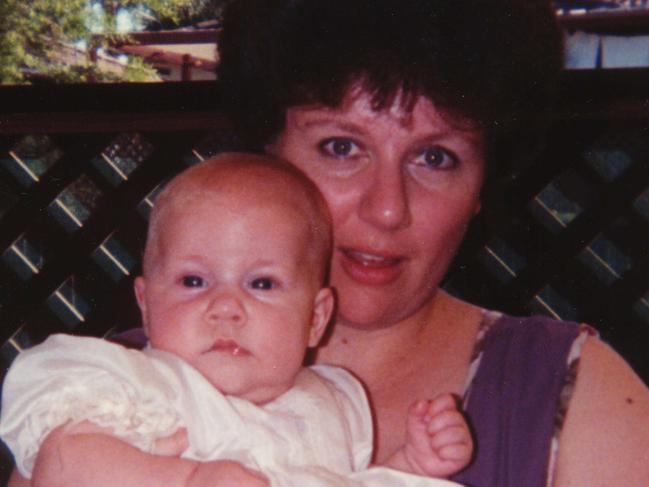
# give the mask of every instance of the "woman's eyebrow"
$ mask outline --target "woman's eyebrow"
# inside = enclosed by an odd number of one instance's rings
[[[327,127],[336,129],[356,135],[361,135],[365,133],[364,126],[360,123],[351,122],[343,117],[334,114],[328,115],[323,115],[305,116],[303,120],[299,122],[298,126],[303,129],[309,129],[315,127]],[[430,131],[420,134],[419,139],[424,140],[436,141],[441,140],[453,140],[466,138],[476,142],[480,140],[482,134],[477,130],[472,130],[468,128],[464,130],[459,127],[445,124],[430,127]]]
[[[479,132],[471,131],[459,131],[452,128],[447,128],[436,131],[432,131],[426,134],[422,134],[418,139],[423,142],[429,141],[432,142],[444,141],[455,142],[455,141],[459,142],[472,144],[481,143],[483,137]]]

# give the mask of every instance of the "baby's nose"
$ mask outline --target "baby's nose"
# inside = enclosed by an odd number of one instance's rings
[[[231,292],[220,292],[211,299],[207,312],[207,317],[209,321],[221,322],[240,325],[245,323],[245,312],[242,304],[239,298]]]

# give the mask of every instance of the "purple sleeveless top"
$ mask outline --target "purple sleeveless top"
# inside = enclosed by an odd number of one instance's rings
[[[465,410],[474,433],[476,449],[474,460],[468,468],[451,479],[469,487],[543,487],[547,485],[552,453],[553,436],[559,431],[569,396],[566,392],[572,386],[577,360],[569,364],[569,357],[578,336],[590,331],[575,323],[557,321],[541,316],[517,318],[493,312],[485,312],[481,334],[476,345],[470,373],[471,377],[465,397]],[[133,329],[115,336],[113,340],[128,347],[141,348],[147,343],[142,329]]]
[[[579,335],[589,333],[586,328],[575,323],[557,321],[541,316],[518,318],[486,311],[483,324],[484,334],[477,345],[472,364],[475,373],[465,394],[465,410],[475,435],[476,443],[475,458],[470,466],[451,479],[470,487],[545,487],[548,482],[548,474],[552,460],[553,438],[560,429],[576,370],[578,352],[573,347]]]

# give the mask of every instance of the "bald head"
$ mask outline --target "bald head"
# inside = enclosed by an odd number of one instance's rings
[[[326,203],[316,186],[301,172],[285,161],[269,156],[244,153],[224,153],[189,168],[172,179],[158,196],[151,214],[144,258],[144,271],[145,277],[155,264],[161,251],[161,230],[169,219],[174,218],[174,209],[187,207],[194,201],[204,200],[217,195],[228,203],[229,211],[242,212],[257,208],[261,211],[272,207],[285,213],[285,218],[294,220],[304,226],[309,244],[308,255],[313,261],[317,274],[323,282],[329,262],[332,244],[331,223]],[[218,212],[213,217],[218,220]],[[206,220],[205,225],[211,224]]]

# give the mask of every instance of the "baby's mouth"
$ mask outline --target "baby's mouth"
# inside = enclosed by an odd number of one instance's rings
[[[242,347],[236,342],[234,340],[226,339],[218,339],[214,344],[211,349],[213,351],[226,353],[235,356],[244,356],[251,355],[249,351]]]

